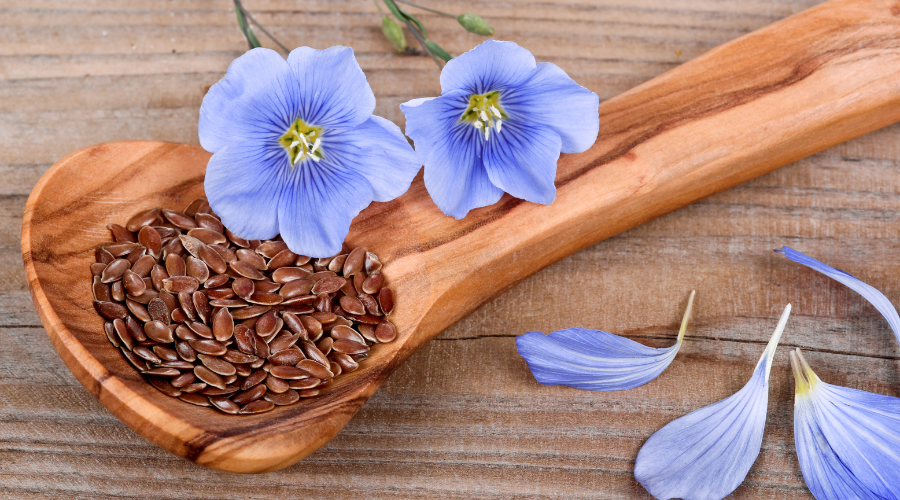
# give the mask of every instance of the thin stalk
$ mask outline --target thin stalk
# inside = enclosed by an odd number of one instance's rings
[[[416,4],[407,0],[394,0],[397,2],[412,6],[413,7],[430,12],[440,15],[456,19],[458,16],[427,7]]]
[[[265,35],[272,41],[288,56],[291,51],[285,46],[277,39],[266,30],[260,23],[256,21],[242,5],[240,0],[235,0],[235,3],[247,19],[251,22]]]
[[[414,28],[410,22],[404,19],[403,21],[414,36],[420,44],[425,52],[429,55],[438,66],[441,70],[443,67],[443,65],[439,59],[429,50],[425,44],[425,41],[419,32]]]

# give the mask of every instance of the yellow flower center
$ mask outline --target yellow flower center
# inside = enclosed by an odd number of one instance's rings
[[[305,123],[302,119],[298,118],[288,129],[284,135],[279,139],[279,143],[284,147],[288,155],[291,167],[308,158],[316,162],[323,158],[322,148],[320,148],[321,142],[322,128],[313,126]]]
[[[508,118],[500,104],[500,91],[494,91],[483,94],[471,94],[468,106],[466,110],[462,115],[459,122],[469,122],[476,128],[483,133],[485,140],[490,140],[491,129],[495,130],[498,135],[501,131],[502,125],[502,120]]]

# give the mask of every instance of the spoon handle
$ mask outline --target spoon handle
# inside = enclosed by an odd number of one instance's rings
[[[601,240],[841,142],[900,121],[900,3],[886,0],[832,0],[736,39],[600,105],[600,131],[596,144],[585,153],[563,156],[558,163],[557,200],[548,207],[505,197],[498,204],[471,212],[464,220],[435,216],[436,209],[424,193],[412,193],[400,199],[407,215],[427,217],[418,234],[398,243],[390,263],[395,275],[410,277],[427,265],[431,296],[418,298],[423,308],[411,344],[421,344],[485,302],[545,266]]]

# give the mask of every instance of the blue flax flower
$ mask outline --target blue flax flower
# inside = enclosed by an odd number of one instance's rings
[[[845,285],[858,293],[869,302],[885,317],[899,342],[900,340],[900,318],[895,307],[891,303],[880,291],[847,273],[829,266],[802,253],[785,246],[780,249],[776,249],[775,252],[782,254],[791,260],[797,262],[828,276]]]
[[[274,51],[261,48],[250,50],[232,62],[224,78],[212,87],[202,101],[199,123],[200,145],[213,154],[206,171],[205,188],[210,205],[230,230],[245,239],[268,239],[280,233],[292,252],[318,258],[338,254],[353,218],[373,201],[390,201],[406,191],[421,165],[397,125],[374,115],[375,97],[350,48],[337,46],[322,51],[303,46],[292,51],[286,61]]]
[[[892,397],[828,384],[820,380],[798,350],[790,353],[795,382],[795,415],[794,424],[795,444],[804,480],[817,500],[900,500],[900,399]]]
[[[674,420],[652,435],[639,451],[635,466],[635,477],[654,497],[664,500],[675,498],[687,500],[719,500],[733,492],[743,481],[759,454],[763,436],[767,411],[769,375],[774,354],[790,313],[791,306],[787,305],[771,338],[748,383],[734,395]]]
[[[512,42],[490,40],[448,62],[441,72],[441,97],[412,100],[400,106],[407,119],[406,134],[414,140],[416,151],[425,167],[424,181],[429,194],[443,213],[461,219],[471,210],[498,202],[504,191],[514,196],[534,203],[550,204],[555,198],[556,163],[560,154],[586,151],[595,142],[599,129],[598,96],[577,84],[553,63],[537,63],[529,51]]]
[[[571,328],[554,332],[548,335],[538,332],[529,332],[516,338],[518,352],[526,361],[537,381],[546,385],[564,385],[587,390],[609,391],[630,389],[645,384],[659,376],[671,363],[681,346],[691,312],[695,293],[691,292],[676,343],[669,348],[652,348],[623,337],[602,331],[577,328]]]

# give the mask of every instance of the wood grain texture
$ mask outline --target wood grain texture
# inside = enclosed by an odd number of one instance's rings
[[[326,498],[647,498],[631,476],[634,456],[643,440],[667,421],[729,394],[741,386],[786,300],[794,303],[796,312],[783,340],[817,352],[810,359],[825,380],[898,396],[898,348],[875,310],[839,285],[779,260],[769,251],[785,242],[868,280],[896,303],[900,298],[895,270],[898,241],[900,129],[893,127],[861,137],[595,245],[538,273],[443,333],[404,364],[333,441],[303,462],[277,473],[247,477],[203,469],[166,453],[123,426],[79,386],[54,352],[31,307],[18,254],[20,216],[29,190],[51,163],[76,148],[109,139],[140,138],[196,142],[196,112],[205,87],[214,82],[244,46],[224,5],[212,2],[83,3],[11,2],[2,13],[1,104],[0,203],[0,384],[0,496],[12,498],[277,498],[291,493]],[[446,10],[477,11],[543,60],[555,62],[606,99],[714,46],[810,5],[797,2],[645,2],[514,2],[492,5],[458,2],[440,3]],[[664,376],[644,389],[612,395],[538,386],[514,351],[513,336],[528,330],[546,331],[577,325],[615,331],[652,344],[670,342],[689,288],[699,289],[697,316],[681,355]],[[379,37],[374,7],[368,2],[307,3],[300,12],[293,2],[249,2],[289,43],[353,44],[379,99],[379,113],[403,124],[395,105],[415,96],[436,94],[436,76],[430,61],[395,57]],[[735,498],[807,498],[791,444],[791,387],[786,358],[778,355],[773,376],[773,395],[763,453]],[[479,40],[445,23],[435,36],[457,54]],[[55,42],[36,48],[22,35],[34,26],[46,27],[38,34]],[[179,38],[169,43],[173,16],[184,27]],[[107,42],[101,32],[118,26],[118,38]],[[56,134],[59,116],[73,125]],[[338,17],[325,12],[333,6],[346,9]],[[677,392],[683,386],[697,387],[690,395]],[[144,26],[141,39],[126,36]]]

